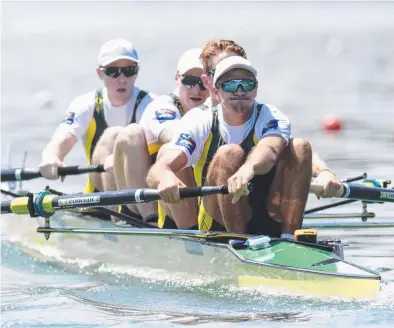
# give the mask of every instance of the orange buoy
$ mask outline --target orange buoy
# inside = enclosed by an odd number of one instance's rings
[[[331,114],[324,116],[322,123],[324,131],[335,132],[339,132],[342,128],[342,122],[338,115]]]

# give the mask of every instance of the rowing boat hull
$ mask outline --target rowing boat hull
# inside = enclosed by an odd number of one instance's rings
[[[64,262],[82,263],[103,269],[114,270],[136,274],[140,272],[154,272],[158,275],[173,277],[181,275],[182,279],[193,277],[209,282],[218,282],[243,287],[263,287],[280,291],[324,297],[339,297],[347,299],[373,298],[380,290],[380,277],[377,273],[342,260],[327,250],[314,248],[309,246],[284,240],[272,241],[269,248],[254,250],[244,246],[244,242],[216,242],[201,238],[201,234],[196,233],[196,238],[181,236],[177,230],[168,235],[161,235],[162,229],[135,229],[118,227],[109,222],[89,217],[83,218],[68,214],[57,213],[51,220],[51,225],[65,229],[73,227],[94,231],[101,228],[111,229],[112,234],[88,233],[73,233],[51,234],[48,242],[43,235],[36,232],[38,225],[43,225],[43,219],[36,219],[25,216],[7,216],[7,226],[16,241],[28,248],[31,253],[33,249],[36,256],[51,256],[47,249],[55,246]],[[149,230],[149,235],[143,232]]]

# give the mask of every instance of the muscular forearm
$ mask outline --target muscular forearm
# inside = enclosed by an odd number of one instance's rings
[[[267,136],[259,141],[259,142],[252,150],[246,160],[244,166],[248,168],[252,168],[254,175],[263,175],[269,172],[277,162],[278,158],[285,147],[286,146],[286,142],[284,138],[277,136]]]
[[[254,175],[263,175],[269,172],[276,163],[280,152],[273,147],[269,145],[262,144],[258,144],[258,145],[254,147],[250,154],[247,158],[243,166],[247,166],[253,168]]]
[[[65,157],[73,147],[77,140],[75,136],[69,133],[62,136],[52,138],[52,139],[44,149],[42,153],[42,159],[44,160],[47,158],[51,158],[55,156],[61,161],[63,161]]]
[[[178,179],[175,173],[183,169],[186,165],[188,160],[186,155],[182,151],[176,150],[166,150],[164,145],[160,150],[157,159],[156,163],[152,166],[148,173],[146,180],[147,184],[150,188],[157,188],[160,183],[164,182]]]
[[[326,163],[324,162],[316,152],[313,152],[312,159],[312,176],[315,177],[324,169],[328,169],[328,167]]]
[[[152,166],[148,173],[146,180],[148,187],[156,189],[162,180],[166,179],[176,176],[174,172],[168,166],[158,162]]]

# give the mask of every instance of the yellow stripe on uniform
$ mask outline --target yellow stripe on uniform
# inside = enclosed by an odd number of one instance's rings
[[[161,148],[163,144],[161,143],[153,143],[149,145],[148,144],[148,149],[149,155],[152,155],[158,153],[159,149]]]
[[[84,145],[85,154],[87,159],[88,164],[91,164],[90,151],[91,153],[92,143],[93,139],[96,132],[96,121],[93,117],[89,126],[86,132],[85,138]]]
[[[253,136],[254,145],[257,145],[259,143],[259,139],[258,141],[257,137],[255,133]]]
[[[209,150],[212,140],[212,132],[210,132],[207,141],[205,142],[203,152],[200,158],[196,164],[194,168],[194,175],[197,186],[202,186],[202,179],[203,169],[206,163]],[[199,205],[198,222],[198,226],[200,231],[209,231],[212,225],[213,221],[212,217],[206,212],[203,203],[203,201],[199,199],[200,207]]]
[[[86,133],[84,145],[84,148],[88,164],[91,164],[91,159],[90,154],[92,146],[92,142],[96,132],[96,121],[94,117],[93,117],[89,126]],[[89,176],[88,177],[83,193],[90,193],[94,192],[95,188]]]
[[[91,164],[91,158],[94,149],[91,149],[96,145],[93,145],[93,141],[97,131],[97,125],[95,117],[95,115],[94,114],[86,132],[85,136],[84,145],[84,149],[88,164]],[[99,113],[101,111],[101,107],[103,102],[103,100],[101,96],[101,93],[97,92],[96,91],[95,104],[95,112]],[[92,193],[96,190],[89,176],[88,177],[83,193]]]
[[[198,220],[198,226],[200,231],[206,232],[210,231],[211,228],[213,223],[213,219],[205,209],[203,202],[203,200],[202,199],[199,207]]]
[[[196,164],[194,168],[194,173],[195,179],[197,186],[201,186],[202,184],[202,179],[203,169],[205,164],[207,160],[208,153],[212,140],[212,132],[210,132],[207,141],[205,142],[203,152],[201,156]]]
[[[157,224],[158,228],[163,228],[165,221],[166,217],[166,213],[164,209],[160,203],[159,201],[158,204],[158,222]]]

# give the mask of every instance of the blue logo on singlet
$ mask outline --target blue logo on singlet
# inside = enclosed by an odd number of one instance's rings
[[[70,112],[67,112],[66,116],[63,120],[62,123],[69,124],[69,125],[73,124],[75,116],[75,114],[76,113],[68,111]]]
[[[278,120],[276,119],[272,119],[272,120],[265,124],[263,129],[262,131],[262,135],[263,135],[269,131],[269,130],[273,129],[277,129],[278,127]]]
[[[169,120],[174,120],[176,117],[176,112],[170,109],[158,109],[160,110],[156,110],[155,113],[157,120],[161,123],[162,123]]]
[[[177,141],[176,140],[176,145],[182,146],[183,147],[188,151],[190,155],[192,154],[196,147],[196,143],[195,141],[190,134],[182,133],[181,133]]]

